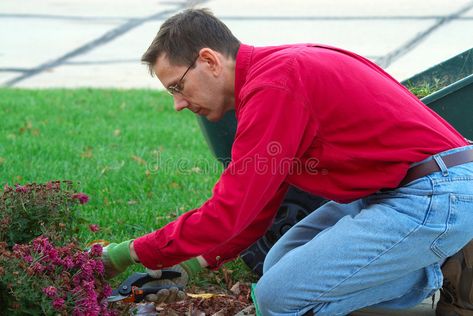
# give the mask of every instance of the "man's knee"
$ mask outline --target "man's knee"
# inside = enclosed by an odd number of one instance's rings
[[[281,284],[278,284],[278,281],[271,278],[266,274],[259,280],[256,286],[255,292],[256,302],[260,311],[265,315],[271,314],[271,312],[280,311],[279,309],[284,307],[279,305],[283,303],[285,294],[280,290],[285,287]]]
[[[314,306],[307,306],[307,300],[302,297],[298,297],[298,293],[292,291],[288,285],[288,280],[284,280],[270,271],[268,272],[257,283],[254,295],[256,299],[256,304],[262,315],[294,315],[300,312],[304,309],[310,308],[311,311]],[[287,295],[289,290],[291,295]],[[306,297],[306,294],[301,295]]]
[[[269,258],[268,254],[265,258],[263,265],[263,275],[268,272],[270,268],[275,265],[277,261],[272,260],[272,258]]]
[[[263,274],[267,273],[271,267],[272,267],[280,260],[282,256],[281,255],[278,251],[274,250],[277,248],[277,244],[270,249],[266,256],[264,260],[263,267]]]

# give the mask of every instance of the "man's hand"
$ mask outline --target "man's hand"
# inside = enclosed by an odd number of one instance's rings
[[[157,280],[146,283],[142,288],[160,286],[165,285],[172,286],[168,289],[164,289],[154,294],[148,294],[145,299],[148,301],[158,303],[169,303],[185,299],[186,296],[183,290],[179,290],[179,287],[183,289],[187,286],[189,279],[197,274],[203,269],[202,265],[206,266],[206,260],[194,258],[169,268],[182,274],[179,278],[171,279],[159,279],[162,273],[161,270],[151,270],[147,269],[148,274]],[[123,272],[132,264],[138,263],[137,257],[133,247],[133,241],[129,240],[118,244],[112,243],[103,248],[102,257],[105,271],[104,274],[105,278],[110,279]]]
[[[132,257],[130,251],[130,244],[133,240],[129,240],[118,244],[112,243],[107,246],[103,248],[102,259],[104,266],[105,271],[104,275],[106,279],[110,279],[123,272],[131,265],[136,263]]]
[[[199,273],[202,269],[201,265],[198,260],[194,258],[169,268],[170,269],[181,273],[181,277],[169,280],[158,280],[148,283],[143,287],[149,287],[167,285],[171,286],[171,288],[161,290],[155,294],[150,294],[146,296],[146,300],[157,304],[164,303],[170,303],[182,300],[186,297],[184,291],[178,289],[178,287],[182,287],[183,289],[188,285],[189,279]],[[161,270],[147,270],[148,274],[153,277],[157,278],[161,277]]]

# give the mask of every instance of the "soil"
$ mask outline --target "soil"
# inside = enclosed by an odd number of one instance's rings
[[[186,293],[194,293],[193,297],[188,296],[186,300],[169,304],[163,304],[157,307],[158,315],[163,316],[205,316],[209,315],[220,316],[226,316],[235,315],[240,312],[244,315],[243,311],[252,305],[250,290],[250,284],[241,284],[239,283],[230,290],[224,290],[220,287],[211,286],[207,288],[188,288]],[[200,296],[195,297],[195,295],[202,294]],[[206,297],[211,295],[211,297]]]

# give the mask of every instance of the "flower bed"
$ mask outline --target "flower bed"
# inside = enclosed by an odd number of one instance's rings
[[[43,184],[31,184],[10,186],[6,185],[0,195],[0,315],[116,315],[137,314],[182,315],[186,314],[205,315],[231,315],[251,305],[248,284],[236,284],[231,272],[224,269],[214,275],[214,281],[222,286],[194,287],[188,288],[191,293],[207,292],[207,294],[190,294],[185,301],[157,306],[157,312],[150,306],[116,302],[112,304],[107,302],[107,298],[111,293],[111,289],[104,278],[104,267],[101,259],[102,247],[94,244],[88,251],[84,251],[84,245],[76,237],[80,224],[89,224],[79,215],[80,205],[88,202],[88,196],[75,190],[72,181],[54,181]],[[98,225],[91,224],[87,227],[93,232],[99,231]],[[141,311],[140,307],[146,307],[152,311]]]
[[[99,245],[94,245],[89,251],[84,251],[79,241],[74,236],[78,231],[78,225],[82,220],[78,214],[77,205],[88,203],[88,195],[76,192],[71,181],[55,181],[44,184],[33,184],[10,186],[6,185],[0,197],[0,314],[17,315],[114,315],[119,314],[118,308],[107,304],[107,298],[111,293],[111,289],[104,278],[104,268],[101,258],[103,248]]]
[[[81,250],[74,242],[64,246],[57,247],[52,244],[47,237],[41,236],[26,244],[15,244],[10,251],[4,242],[0,244],[0,261],[2,268],[0,275],[4,287],[8,292],[8,308],[19,313],[26,311],[49,315],[57,314],[64,315],[112,315],[116,314],[113,310],[108,308],[106,299],[111,293],[111,288],[105,281],[103,277],[104,267],[100,258],[103,248],[99,245],[94,245],[89,252]]]

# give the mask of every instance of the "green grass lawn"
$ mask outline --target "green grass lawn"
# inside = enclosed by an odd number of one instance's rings
[[[82,240],[89,241],[98,238],[118,242],[148,233],[164,225],[186,211],[200,206],[211,194],[211,190],[223,169],[210,152],[201,133],[194,114],[188,111],[174,112],[171,98],[166,93],[149,90],[110,90],[88,89],[66,90],[38,90],[0,89],[0,185],[35,182],[39,183],[57,179],[78,181],[81,190],[90,196],[90,202],[81,207],[82,214],[91,223],[98,224],[101,230],[93,235],[86,227],[80,232]],[[241,263],[235,268],[245,273]]]

